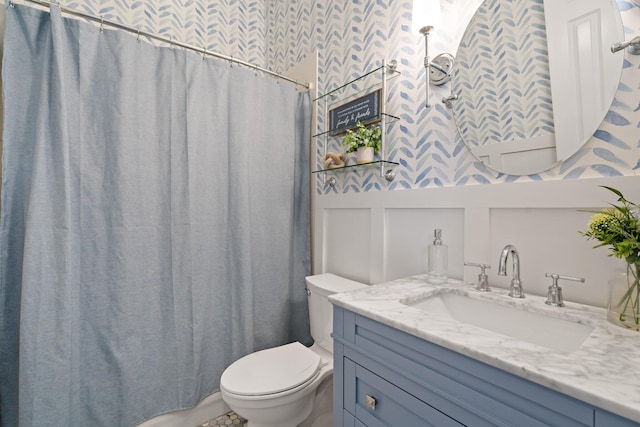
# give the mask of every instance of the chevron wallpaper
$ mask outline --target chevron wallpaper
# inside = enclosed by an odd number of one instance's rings
[[[482,30],[466,34],[458,48],[452,81],[453,93],[458,94],[459,99],[454,105],[454,115],[460,135],[466,143],[481,146],[492,143],[554,134],[551,88],[548,77],[549,72],[543,0],[488,0],[481,5],[474,19],[473,26]]]
[[[220,1],[194,0],[89,0],[65,2],[61,0],[61,5],[134,27],[210,50],[219,52],[259,65],[264,63],[266,40],[266,12],[263,0],[224,0]]]
[[[319,57],[319,93],[324,93],[363,73],[378,67],[383,58],[397,60],[402,75],[390,86],[389,111],[402,119],[389,127],[389,159],[401,163],[396,169],[396,179],[390,183],[379,177],[376,171],[364,171],[338,175],[338,185],[331,189],[316,178],[316,190],[318,194],[402,189],[524,181],[535,181],[638,174],[640,167],[640,56],[626,55],[622,77],[612,107],[595,135],[570,159],[552,170],[531,176],[509,176],[492,171],[474,158],[458,136],[451,111],[438,101],[451,92],[451,83],[438,87],[431,87],[431,109],[424,109],[424,41],[410,32],[412,0],[152,0],[86,0],[63,3],[68,6],[213,50],[282,72],[317,50]],[[449,52],[455,54],[467,24],[482,0],[441,0],[443,23],[430,37],[430,54]],[[628,39],[640,33],[640,9],[630,0],[617,0]],[[523,122],[522,126],[532,126],[532,122]]]

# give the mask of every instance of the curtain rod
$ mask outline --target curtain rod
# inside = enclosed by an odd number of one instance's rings
[[[58,7],[64,13],[99,23],[103,26],[106,25],[141,36],[147,37],[167,44],[181,47],[188,50],[196,51],[204,56],[207,55],[242,65],[251,69],[259,71],[279,79],[287,81],[299,86],[309,89],[311,84],[301,82],[289,77],[256,65],[222,54],[201,48],[148,32],[133,27],[108,20],[63,6],[58,2],[56,3],[43,0],[23,0],[48,8],[52,6]],[[8,3],[13,6],[13,0]]]

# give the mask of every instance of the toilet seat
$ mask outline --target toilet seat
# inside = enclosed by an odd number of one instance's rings
[[[237,396],[257,397],[278,394],[296,389],[314,379],[318,376],[321,366],[321,357],[300,343],[295,342],[289,344],[256,352],[243,357],[235,362],[226,369],[222,375],[220,382],[221,389]]]

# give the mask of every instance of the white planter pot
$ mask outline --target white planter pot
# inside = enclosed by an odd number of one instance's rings
[[[374,148],[372,147],[359,147],[356,152],[357,162],[357,164],[360,164],[372,162],[374,159]]]

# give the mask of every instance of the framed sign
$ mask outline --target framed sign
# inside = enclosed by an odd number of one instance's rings
[[[329,111],[329,130],[332,135],[337,135],[345,132],[349,129],[355,128],[358,122],[367,123],[373,123],[380,120],[381,98],[381,88],[375,91],[334,108]]]

